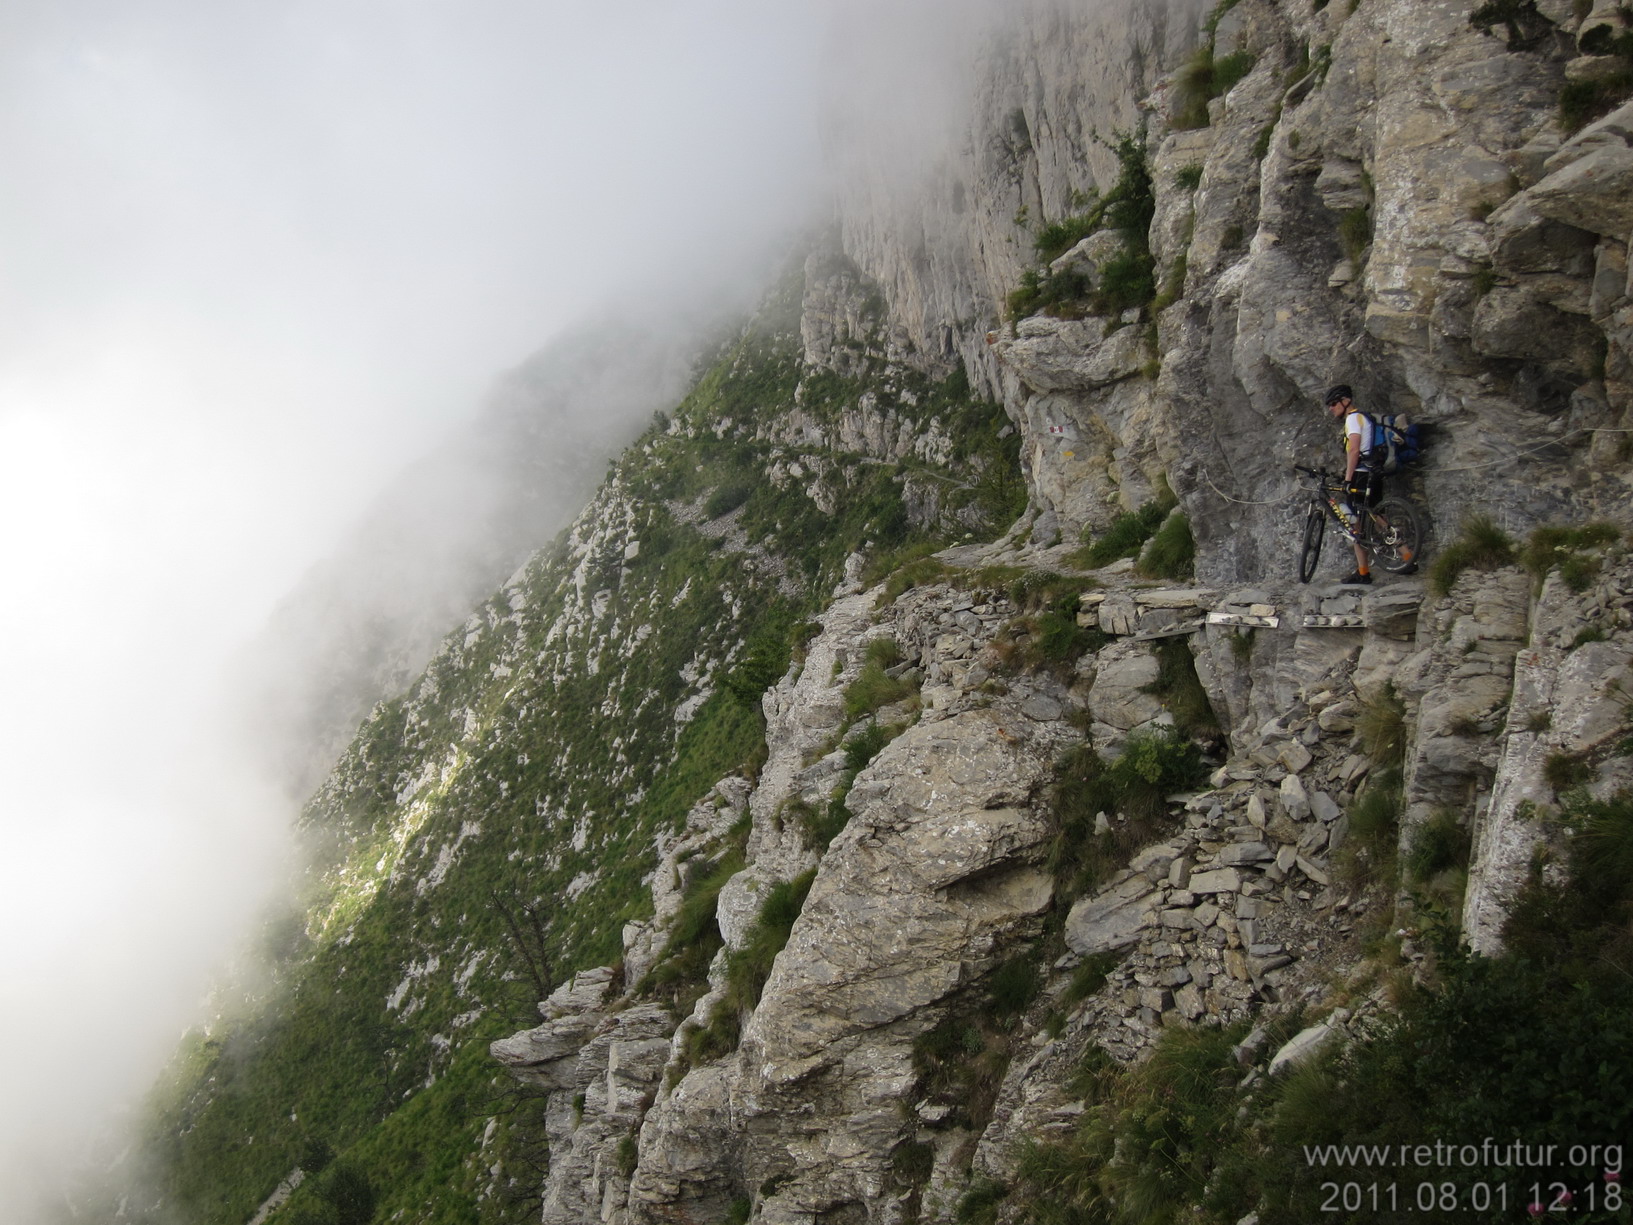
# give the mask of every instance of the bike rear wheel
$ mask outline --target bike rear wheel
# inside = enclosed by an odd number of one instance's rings
[[[1314,575],[1319,558],[1326,525],[1325,514],[1319,505],[1313,504],[1309,510],[1304,531],[1299,566],[1299,582],[1308,583]]]
[[[1364,543],[1371,553],[1374,564],[1389,572],[1398,573],[1408,570],[1417,564],[1421,542],[1421,534],[1417,512],[1411,503],[1399,498],[1386,497],[1369,510],[1366,516],[1367,537]]]

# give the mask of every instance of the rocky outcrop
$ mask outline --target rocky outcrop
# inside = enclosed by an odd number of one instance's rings
[[[1473,29],[1466,5],[1385,0],[1322,7],[1240,0],[1204,33],[1191,6],[1050,8],[983,52],[968,141],[936,148],[923,165],[851,165],[835,253],[810,264],[800,332],[806,370],[846,373],[883,361],[965,373],[1001,398],[1020,439],[1031,513],[1001,542],[941,554],[965,579],[916,587],[891,603],[850,583],[839,589],[798,665],[766,694],[767,756],[753,783],[724,784],[660,850],[652,919],[626,929],[624,965],[639,977],[659,959],[693,862],[711,862],[746,814],[745,866],[719,891],[720,953],[688,1014],[660,1018],[644,996],[599,999],[495,1048],[495,1054],[582,1113],[554,1140],[584,1219],[623,1222],[717,1218],[894,1222],[950,1216],[970,1172],[1006,1180],[1028,1140],[1069,1128],[1085,1108],[1070,1080],[1087,1049],[1138,1061],[1167,1028],[1330,1006],[1360,959],[1360,927],[1388,922],[1410,963],[1443,902],[1478,950],[1498,948],[1505,914],[1560,832],[1564,780],[1602,798],[1627,788],[1628,561],[1619,541],[1569,583],[1513,567],[1469,570],[1442,596],[1413,576],[1362,589],[1290,584],[1304,507],[1292,462],[1337,462],[1337,447],[1313,396],[1328,382],[1354,383],[1367,407],[1408,412],[1432,428],[1430,459],[1395,486],[1423,506],[1434,546],[1499,489],[1502,523],[1515,534],[1550,518],[1628,517],[1625,463],[1608,462],[1628,413],[1627,108],[1564,139],[1552,115],[1565,65]],[[1149,841],[1075,894],[1059,876],[1051,788],[1061,752],[1086,745],[1108,760],[1177,722],[1162,684],[1182,642],[1219,724],[1207,786],[1176,796]],[[1116,168],[1086,137],[1089,117],[1132,128],[1140,96],[1154,190],[1149,245],[1161,298],[1106,318],[1087,308],[1004,321],[997,305],[1029,264],[1032,230],[1080,209]],[[1169,486],[1199,543],[1196,586],[1156,587],[1115,566],[1093,576],[1076,616],[1097,647],[1065,665],[1021,664],[1038,629],[995,575],[1071,567],[1070,544],[1156,497]],[[956,442],[876,399],[839,410],[807,402],[761,431],[894,460],[944,457]],[[1193,131],[1166,130],[1182,87],[1147,88],[1198,37],[1252,65]],[[917,694],[872,714],[891,739],[859,772],[845,745],[861,726],[846,699],[874,644],[889,638]],[[730,974],[772,889],[814,870],[809,894],[757,997],[735,995]],[[1117,100],[1063,101],[1113,19],[1141,40]],[[991,1072],[979,1108],[952,1100],[927,1070],[926,1043],[954,1033]],[[1040,985],[1000,1041],[972,1023],[1002,969],[1024,960]],[[1457,868],[1423,881],[1399,876],[1425,829],[1450,825],[1471,845],[1466,890]],[[1353,1031],[1343,1009],[1274,1051],[1260,1027],[1242,1058],[1290,1067]],[[1115,253],[1104,229],[1058,255],[1049,271],[1098,278]],[[643,1055],[617,1102],[584,1087],[612,1077],[614,1036],[629,1028]],[[1400,825],[1354,833],[1350,816],[1369,792],[1399,799]],[[820,466],[797,459],[770,476],[821,493]],[[798,817],[821,809],[846,819],[825,847]],[[1115,804],[1095,816],[1095,839],[1128,826]]]
[[[931,585],[880,608],[878,591],[837,598],[799,666],[766,695],[769,758],[754,788],[735,781],[698,806],[655,878],[656,918],[627,932],[625,969],[642,967],[678,907],[684,863],[706,857],[744,813],[752,815],[749,863],[720,894],[725,949],[711,969],[711,987],[686,1019],[616,993],[613,970],[582,973],[544,1004],[544,1025],[493,1046],[499,1060],[552,1096],[547,1220],[653,1221],[721,1214],[741,1203],[766,1222],[834,1215],[894,1222],[914,1211],[950,1212],[967,1165],[992,1178],[1009,1178],[1026,1141],[1070,1125],[1081,1107],[1067,1086],[1086,1046],[1137,1060],[1168,1026],[1244,1018],[1319,1001],[1358,959],[1357,928],[1396,898],[1348,869],[1349,811],[1378,774],[1355,729],[1386,684],[1399,687],[1405,761],[1400,852],[1431,813],[1455,810],[1474,843],[1464,925],[1475,947],[1491,949],[1538,844],[1559,834],[1537,816],[1557,799],[1545,763],[1561,753],[1594,765],[1593,790],[1606,796],[1633,783],[1633,767],[1616,750],[1629,728],[1624,687],[1633,671],[1633,561],[1613,543],[1584,591],[1553,574],[1536,595],[1531,576],[1517,569],[1469,572],[1441,599],[1412,579],[1377,588],[1152,589],[1109,574],[1083,597],[1079,622],[1113,637],[1066,676],[1012,671],[1000,650],[1021,624],[1002,595]],[[1228,735],[1228,754],[1196,794],[1176,798],[1172,828],[1064,912],[1059,956],[1043,971],[1042,1001],[1024,1020],[990,1107],[974,1119],[927,1095],[917,1047],[938,1024],[967,1012],[995,969],[1029,948],[1060,887],[1047,868],[1051,763],[1089,727],[1138,732],[1172,721],[1153,693],[1157,644],[1183,640]],[[916,719],[857,775],[845,802],[852,816],[827,851],[813,850],[786,818],[788,803],[819,796],[840,775],[829,747],[843,735],[845,687],[859,675],[869,642],[888,636],[924,684]],[[687,1036],[709,1023],[756,897],[815,861],[816,881],[731,1054],[698,1062]],[[1287,1066],[1347,1032],[1343,1010],[1271,1054]],[[1104,966],[1096,989],[1061,1006],[1070,982],[1088,965]],[[903,1181],[899,1152],[928,1152],[924,1182]]]

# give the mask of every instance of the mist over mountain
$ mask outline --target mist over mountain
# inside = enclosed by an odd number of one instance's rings
[[[614,455],[660,412],[680,399],[710,335],[708,313],[702,309],[677,325],[673,316],[647,320],[629,314],[574,328],[501,379],[476,418],[398,476],[343,545],[310,572],[279,607],[268,627],[247,650],[235,698],[247,709],[248,735],[267,755],[269,767],[297,801],[310,793],[375,702],[399,693],[422,669],[452,624],[570,522]]]
[[[236,686],[286,787],[310,779],[283,896],[181,1042],[107,1175],[75,1186],[54,1221],[655,1225],[673,1221],[853,1225],[1184,1220],[1219,1223],[1541,1215],[1556,1183],[1587,1216],[1619,1220],[1629,1065],[1633,684],[1632,286],[1633,18],[1616,5],[1424,6],[1411,0],[1042,0],[1022,5],[839,4],[777,29],[807,50],[825,190],[788,205],[791,237],[750,241],[726,296],[653,294],[560,337],[498,384],[480,417],[405,472],[283,606]],[[1344,438],[1321,393],[1333,383],[1425,444],[1369,494],[1311,470],[1344,463]],[[217,756],[190,781],[241,802]]]

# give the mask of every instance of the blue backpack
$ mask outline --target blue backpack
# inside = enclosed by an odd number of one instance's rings
[[[1421,427],[1402,414],[1375,415],[1362,412],[1371,425],[1373,445],[1363,458],[1371,471],[1385,475],[1393,474],[1403,466],[1417,461],[1421,453]]]

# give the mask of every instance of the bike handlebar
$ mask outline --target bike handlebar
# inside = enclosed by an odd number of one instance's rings
[[[1336,473],[1323,469],[1315,469],[1295,464],[1295,470],[1310,476],[1324,480],[1336,481],[1340,479]]]

